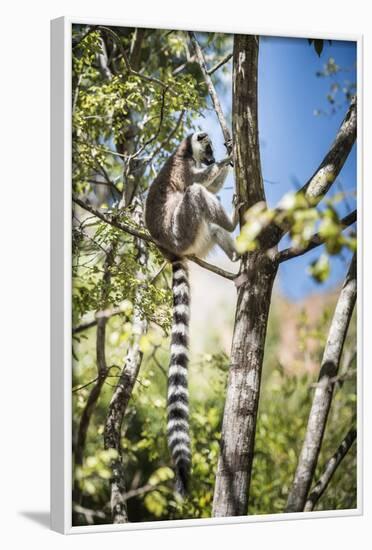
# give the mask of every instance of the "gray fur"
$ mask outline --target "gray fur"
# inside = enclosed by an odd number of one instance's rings
[[[228,216],[218,199],[214,196],[222,187],[229,170],[230,156],[219,162],[214,162],[212,144],[207,134],[202,132],[193,134],[184,139],[176,150],[166,162],[151,186],[148,195],[146,203],[145,219],[148,230],[164,254],[171,260],[193,254],[199,257],[206,256],[214,245],[219,245],[231,259],[236,259],[233,241],[228,233],[234,230],[238,220],[237,210],[235,207],[232,219]],[[216,226],[225,231],[216,231]]]

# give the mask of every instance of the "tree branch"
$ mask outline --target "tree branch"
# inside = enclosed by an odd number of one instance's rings
[[[177,120],[175,127],[170,131],[168,135],[162,142],[155,150],[148,161],[150,163],[159,152],[165,148],[166,146],[177,132],[182,122],[185,112],[185,110],[182,110]]]
[[[336,179],[344,164],[350,152],[356,138],[357,124],[357,106],[356,97],[354,97],[351,102],[348,110],[331,147],[318,168],[308,181],[299,192],[304,193],[307,198],[311,199],[312,204],[319,202],[329,189]]]
[[[136,489],[132,489],[126,492],[123,496],[125,500],[129,500],[131,498],[138,496],[140,496],[147,493],[158,489],[159,484],[155,485],[149,483],[145,485]]]
[[[205,269],[223,277],[230,280],[234,280],[238,275],[227,271],[214,265],[208,263],[203,260],[198,258],[194,256],[187,256],[187,259],[192,261]]]
[[[77,197],[73,196],[72,200],[82,208],[108,224],[123,231],[148,242],[154,242],[152,238],[147,234],[132,227],[122,222],[118,221],[117,216],[121,215],[118,213],[116,216],[111,214],[107,215],[104,214],[99,210],[93,206],[88,204]]]
[[[356,106],[357,108],[356,96],[352,100],[348,110],[331,147],[321,163],[312,176],[298,192],[309,200],[309,205],[313,207],[320,202],[335,181],[343,166],[351,150],[356,138],[357,124],[357,119]],[[289,229],[289,223],[284,223],[280,225],[275,222],[276,215],[274,221],[267,228],[266,233],[270,234],[273,244],[277,244]],[[278,215],[286,211],[279,204],[275,210]]]
[[[141,239],[156,244],[154,240],[147,234],[141,231],[139,231],[124,223],[117,220],[117,217],[111,215],[109,217],[101,212],[96,208],[73,196],[73,201],[82,208],[94,215],[106,223],[112,226]],[[238,275],[226,271],[218,267],[208,263],[194,256],[187,256],[186,258],[191,261],[210,271],[228,279],[233,280]]]
[[[317,233],[310,239],[309,244],[305,248],[301,248],[291,247],[283,250],[277,253],[277,261],[281,263],[296,257],[303,255],[312,250],[326,243],[326,239],[322,237]],[[357,211],[355,210],[343,218],[340,222],[343,229],[345,229],[357,221]]]
[[[147,141],[142,144],[136,152],[131,155],[130,156],[129,160],[131,161],[139,156],[145,148],[157,138],[161,130],[162,125],[164,116],[165,98],[167,90],[167,88],[164,88],[162,92],[162,100],[160,110],[159,120],[159,124],[157,129],[154,135],[150,137]]]
[[[112,317],[124,313],[120,306],[116,308],[111,308],[97,312],[94,319],[90,321],[84,322],[78,325],[72,329],[72,334],[77,334],[95,326],[96,326],[99,318],[104,318],[107,320]]]
[[[229,53],[219,62],[211,69],[206,72],[208,73],[206,74],[211,75],[216,71],[222,66],[228,62],[233,56],[233,53]]]
[[[356,254],[353,258],[337,303],[330,327],[324,352],[317,386],[315,391],[306,431],[305,438],[299,459],[293,483],[289,493],[286,510],[288,512],[303,512],[317,463],[333,395],[334,385],[329,383],[331,379],[337,376],[343,348],[356,299],[357,288],[356,273]]]
[[[101,46],[102,52],[98,54],[98,58],[101,69],[101,71],[103,75],[107,80],[111,80],[113,76],[112,72],[109,66],[107,51],[105,40],[103,36],[101,36]]]
[[[128,155],[126,155],[100,145],[92,143],[83,139],[78,138],[74,138],[74,143],[80,143],[87,146],[91,148],[94,148],[105,153],[122,158],[123,160],[127,160],[128,159]]]
[[[140,347],[140,338],[147,332],[148,321],[141,314],[137,306],[135,306],[132,320],[133,334],[125,361],[109,405],[104,431],[104,443],[105,449],[113,449],[117,451],[117,457],[111,461],[112,476],[110,484],[111,494],[112,523],[126,523],[128,520],[125,495],[126,491],[124,459],[122,455],[121,440],[122,423],[129,403],[142,361],[143,353]],[[137,252],[137,259],[140,266],[146,266],[148,258],[148,251],[144,242],[140,238],[135,241]],[[142,222],[142,205],[136,198],[134,213],[137,224]],[[143,284],[137,287],[135,303],[140,303]],[[141,270],[137,276],[142,277]]]
[[[111,192],[116,192],[118,196],[121,196],[121,192],[119,190],[113,182],[102,181],[98,181],[93,179],[88,179],[87,182],[93,185],[101,185],[109,187]],[[115,196],[112,197],[115,199]],[[114,194],[112,193],[111,193],[112,195]]]
[[[323,473],[311,492],[306,502],[304,509],[305,512],[312,511],[315,507],[316,504],[323,494],[337,469],[356,439],[357,433],[356,429],[352,428],[347,434],[334,454],[329,460],[326,465]]]
[[[131,65],[127,54],[123,46],[119,36],[114,32],[111,28],[103,26],[98,26],[97,30],[104,32],[111,36],[117,45],[123,58],[126,69],[129,74],[137,77],[145,81],[153,83],[164,88],[168,88],[168,86],[157,78],[147,76],[133,69]]]
[[[94,517],[96,517],[102,520],[106,519],[106,516],[104,512],[100,511],[96,511],[82,506],[74,503],[73,506],[73,510],[74,514],[81,515],[83,515],[88,525],[93,525],[94,523]]]
[[[139,70],[141,54],[142,45],[146,30],[141,28],[136,28],[133,33],[133,35],[130,49],[129,60],[131,65],[133,69],[137,71]]]
[[[203,53],[197,40],[194,32],[190,31],[188,32],[198,62],[210,95],[214,109],[218,118],[221,127],[228,153],[230,154],[232,150],[231,134],[224,116],[221,105],[209,72],[208,71]]]
[[[106,515],[104,511],[99,511],[87,508],[77,504],[73,504],[73,513],[78,514],[84,515],[86,522],[90,525],[94,524],[94,516],[102,520],[106,519]],[[147,484],[143,486],[136,489],[132,489],[124,493],[123,497],[126,501],[130,499],[147,493],[158,489],[161,484],[159,483],[154,485],[154,484],[147,483]],[[103,507],[105,510],[109,503]]]

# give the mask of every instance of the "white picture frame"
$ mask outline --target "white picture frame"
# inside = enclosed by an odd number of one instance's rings
[[[112,26],[143,27],[152,28],[151,23],[144,21],[116,20],[73,17],[62,17],[51,21],[51,528],[65,534],[151,529],[155,528],[178,527],[258,522],[285,521],[296,519],[310,519],[361,515],[363,511],[362,408],[363,361],[361,340],[362,330],[362,256],[363,215],[362,160],[362,120],[363,88],[362,71],[363,39],[362,35],[344,35],[328,33],[314,33],[305,37],[341,40],[351,40],[357,42],[358,114],[358,145],[357,160],[358,182],[358,294],[357,302],[358,314],[358,435],[358,469],[357,474],[358,504],[355,510],[321,511],[253,516],[153,522],[83,526],[72,526],[72,494],[71,381],[71,328],[71,196],[71,26],[76,23]],[[198,28],[196,24],[191,30],[228,32],[277,36],[274,30],[247,28]],[[298,37],[297,33],[289,31],[279,36]],[[171,28],[168,22],[163,28]]]

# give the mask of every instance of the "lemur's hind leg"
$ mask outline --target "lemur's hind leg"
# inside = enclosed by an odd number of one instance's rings
[[[235,248],[233,239],[227,231],[215,224],[211,224],[211,232],[212,238],[215,244],[219,246],[225,253],[231,261],[236,261],[239,259],[239,255]]]

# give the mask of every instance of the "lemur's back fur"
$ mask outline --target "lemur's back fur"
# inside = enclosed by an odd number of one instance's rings
[[[214,194],[221,188],[226,177],[230,160],[229,157],[218,163],[215,162],[210,140],[206,133],[201,132],[186,137],[166,162],[150,187],[146,201],[145,216],[146,225],[151,235],[166,258],[172,262],[173,320],[171,342],[171,353],[168,377],[168,443],[176,473],[176,487],[181,496],[186,493],[191,463],[188,400],[188,345],[190,290],[185,255],[194,254],[203,257],[217,243],[230,258],[234,259],[235,250],[229,232],[233,231],[237,222],[236,212],[231,221]],[[201,167],[203,163],[208,167]]]
[[[186,190],[192,180],[189,162],[192,160],[192,149],[189,137],[182,141],[180,145],[163,166],[150,188],[146,202],[146,225],[154,239],[161,245],[160,247],[165,256],[171,260],[181,256],[184,249],[188,247],[194,240],[198,228],[198,224],[194,222],[193,217],[189,215],[189,223],[188,232],[177,235],[177,242],[174,242],[174,233],[173,218],[174,210],[181,201]],[[153,211],[157,211],[157,215],[153,216]]]

